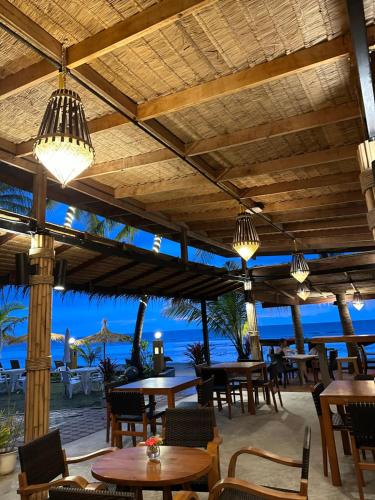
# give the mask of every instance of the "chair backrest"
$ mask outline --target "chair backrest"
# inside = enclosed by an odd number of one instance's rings
[[[3,366],[1,362],[0,363],[0,368],[3,368]]]
[[[219,387],[226,386],[229,382],[229,378],[227,373],[224,369],[218,368],[203,367],[202,370],[202,376],[203,380],[206,380],[212,377],[214,378],[214,386]]]
[[[347,407],[350,418],[351,426],[351,431],[354,437],[357,447],[375,447],[375,403],[352,403]]]
[[[10,360],[11,368],[14,369],[18,369],[20,368],[20,364],[18,360]]]
[[[63,451],[61,445],[60,433],[59,430],[55,430],[18,448],[21,471],[25,473],[28,485],[33,484],[47,483],[59,476],[66,474],[66,466]]]
[[[201,364],[195,364],[194,366],[195,372],[197,377],[202,377],[202,372],[203,368],[207,367],[208,365],[207,363],[203,363]]]
[[[309,472],[310,453],[311,441],[311,428],[307,426],[305,428],[303,447],[302,458],[302,462],[301,479],[304,480],[308,480]]]
[[[312,391],[312,395],[314,403],[318,417],[322,416],[322,411],[320,399],[320,394],[324,391],[325,387],[323,383],[320,382],[315,385]]]
[[[60,370],[61,380],[64,384],[65,385],[69,385],[70,383],[71,376],[69,372],[65,370]]]
[[[102,490],[93,491],[93,490],[73,488],[60,487],[58,488],[51,488],[49,494],[49,499],[54,500],[116,500],[119,498],[129,498],[133,499],[135,498],[133,493],[123,492],[118,492]]]
[[[338,366],[337,362],[338,352],[336,349],[332,349],[328,351],[328,361],[329,369],[332,373],[333,370],[337,370]]]
[[[209,379],[205,380],[200,384],[197,386],[197,390],[198,402],[201,406],[212,406],[213,404],[214,379],[214,377],[210,377]]]
[[[361,373],[363,374],[367,374],[368,367],[367,356],[367,355],[363,346],[363,345],[360,344],[356,347],[358,347],[358,354],[359,368]]]
[[[55,367],[56,369],[60,367],[63,367],[64,366],[64,362],[62,361],[56,360],[54,361]]]
[[[284,373],[285,369],[285,355],[283,351],[276,353],[273,354],[272,362],[273,364],[274,362],[277,367],[278,373]]]
[[[140,416],[146,411],[145,404],[144,395],[137,392],[127,392],[121,391],[111,390],[108,395],[108,401],[110,406],[111,412],[116,415],[123,415]]]
[[[269,374],[270,380],[275,381],[278,385],[278,376],[279,370],[278,363],[275,361],[269,365]]]
[[[168,446],[202,447],[206,448],[209,441],[214,439],[215,417],[214,410],[211,406],[206,408],[167,408],[165,412],[164,444]]]

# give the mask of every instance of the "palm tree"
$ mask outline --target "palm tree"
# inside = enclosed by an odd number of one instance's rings
[[[246,357],[243,342],[244,338],[243,335],[246,330],[246,324],[247,320],[245,304],[245,298],[243,293],[234,291],[220,296],[216,301],[211,301],[207,302],[207,317],[209,330],[225,338],[229,339],[237,351],[240,360]],[[201,322],[201,311],[199,302],[195,302],[189,299],[173,299],[163,312],[165,316],[169,318],[199,323]]]
[[[24,322],[27,318],[27,316],[21,317],[10,315],[15,311],[25,310],[26,308],[23,304],[16,302],[10,302],[6,303],[0,307],[0,356],[2,349],[4,340],[8,339],[7,338],[14,330],[15,325]]]
[[[72,206],[69,206],[65,215],[64,226],[68,228],[72,228],[73,224],[76,220],[82,222],[87,232],[98,236],[107,237],[117,230],[117,234],[112,238],[119,241],[127,240],[129,242],[133,240],[136,230],[132,227],[115,221],[109,218],[100,217],[94,213],[85,211]]]
[[[0,207],[5,210],[11,211],[22,215],[26,215],[30,213],[32,206],[32,198],[31,194],[18,188],[9,185],[2,182],[0,182]]]
[[[139,304],[134,334],[133,338],[133,342],[131,358],[131,364],[136,367],[141,374],[143,370],[142,356],[141,354],[142,336],[145,314],[147,308],[148,302],[148,295],[143,295],[140,299]],[[159,235],[154,235],[153,246],[152,250],[155,254],[159,253],[162,237]]]

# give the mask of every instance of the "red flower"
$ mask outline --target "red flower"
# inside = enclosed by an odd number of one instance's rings
[[[148,446],[156,446],[162,444],[162,439],[158,436],[152,436],[145,441],[145,445]]]

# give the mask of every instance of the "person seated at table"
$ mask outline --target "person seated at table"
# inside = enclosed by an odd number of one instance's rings
[[[317,349],[316,345],[309,343],[308,342],[309,354],[312,355],[316,355],[316,357],[319,353],[318,349]]]
[[[287,340],[281,337],[279,345],[274,348],[274,354],[278,354],[282,353],[285,355],[289,354],[293,354],[294,352],[289,346]]]

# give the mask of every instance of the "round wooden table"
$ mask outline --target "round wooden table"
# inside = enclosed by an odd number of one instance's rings
[[[152,462],[147,459],[146,448],[142,446],[138,447],[121,449],[100,457],[92,466],[91,470],[93,477],[101,481],[112,483],[122,486],[130,486],[138,498],[142,498],[142,489],[163,489],[163,500],[171,499],[171,486],[190,483],[208,473],[212,465],[212,458],[206,451],[196,448],[173,446],[160,446],[160,462]]]

